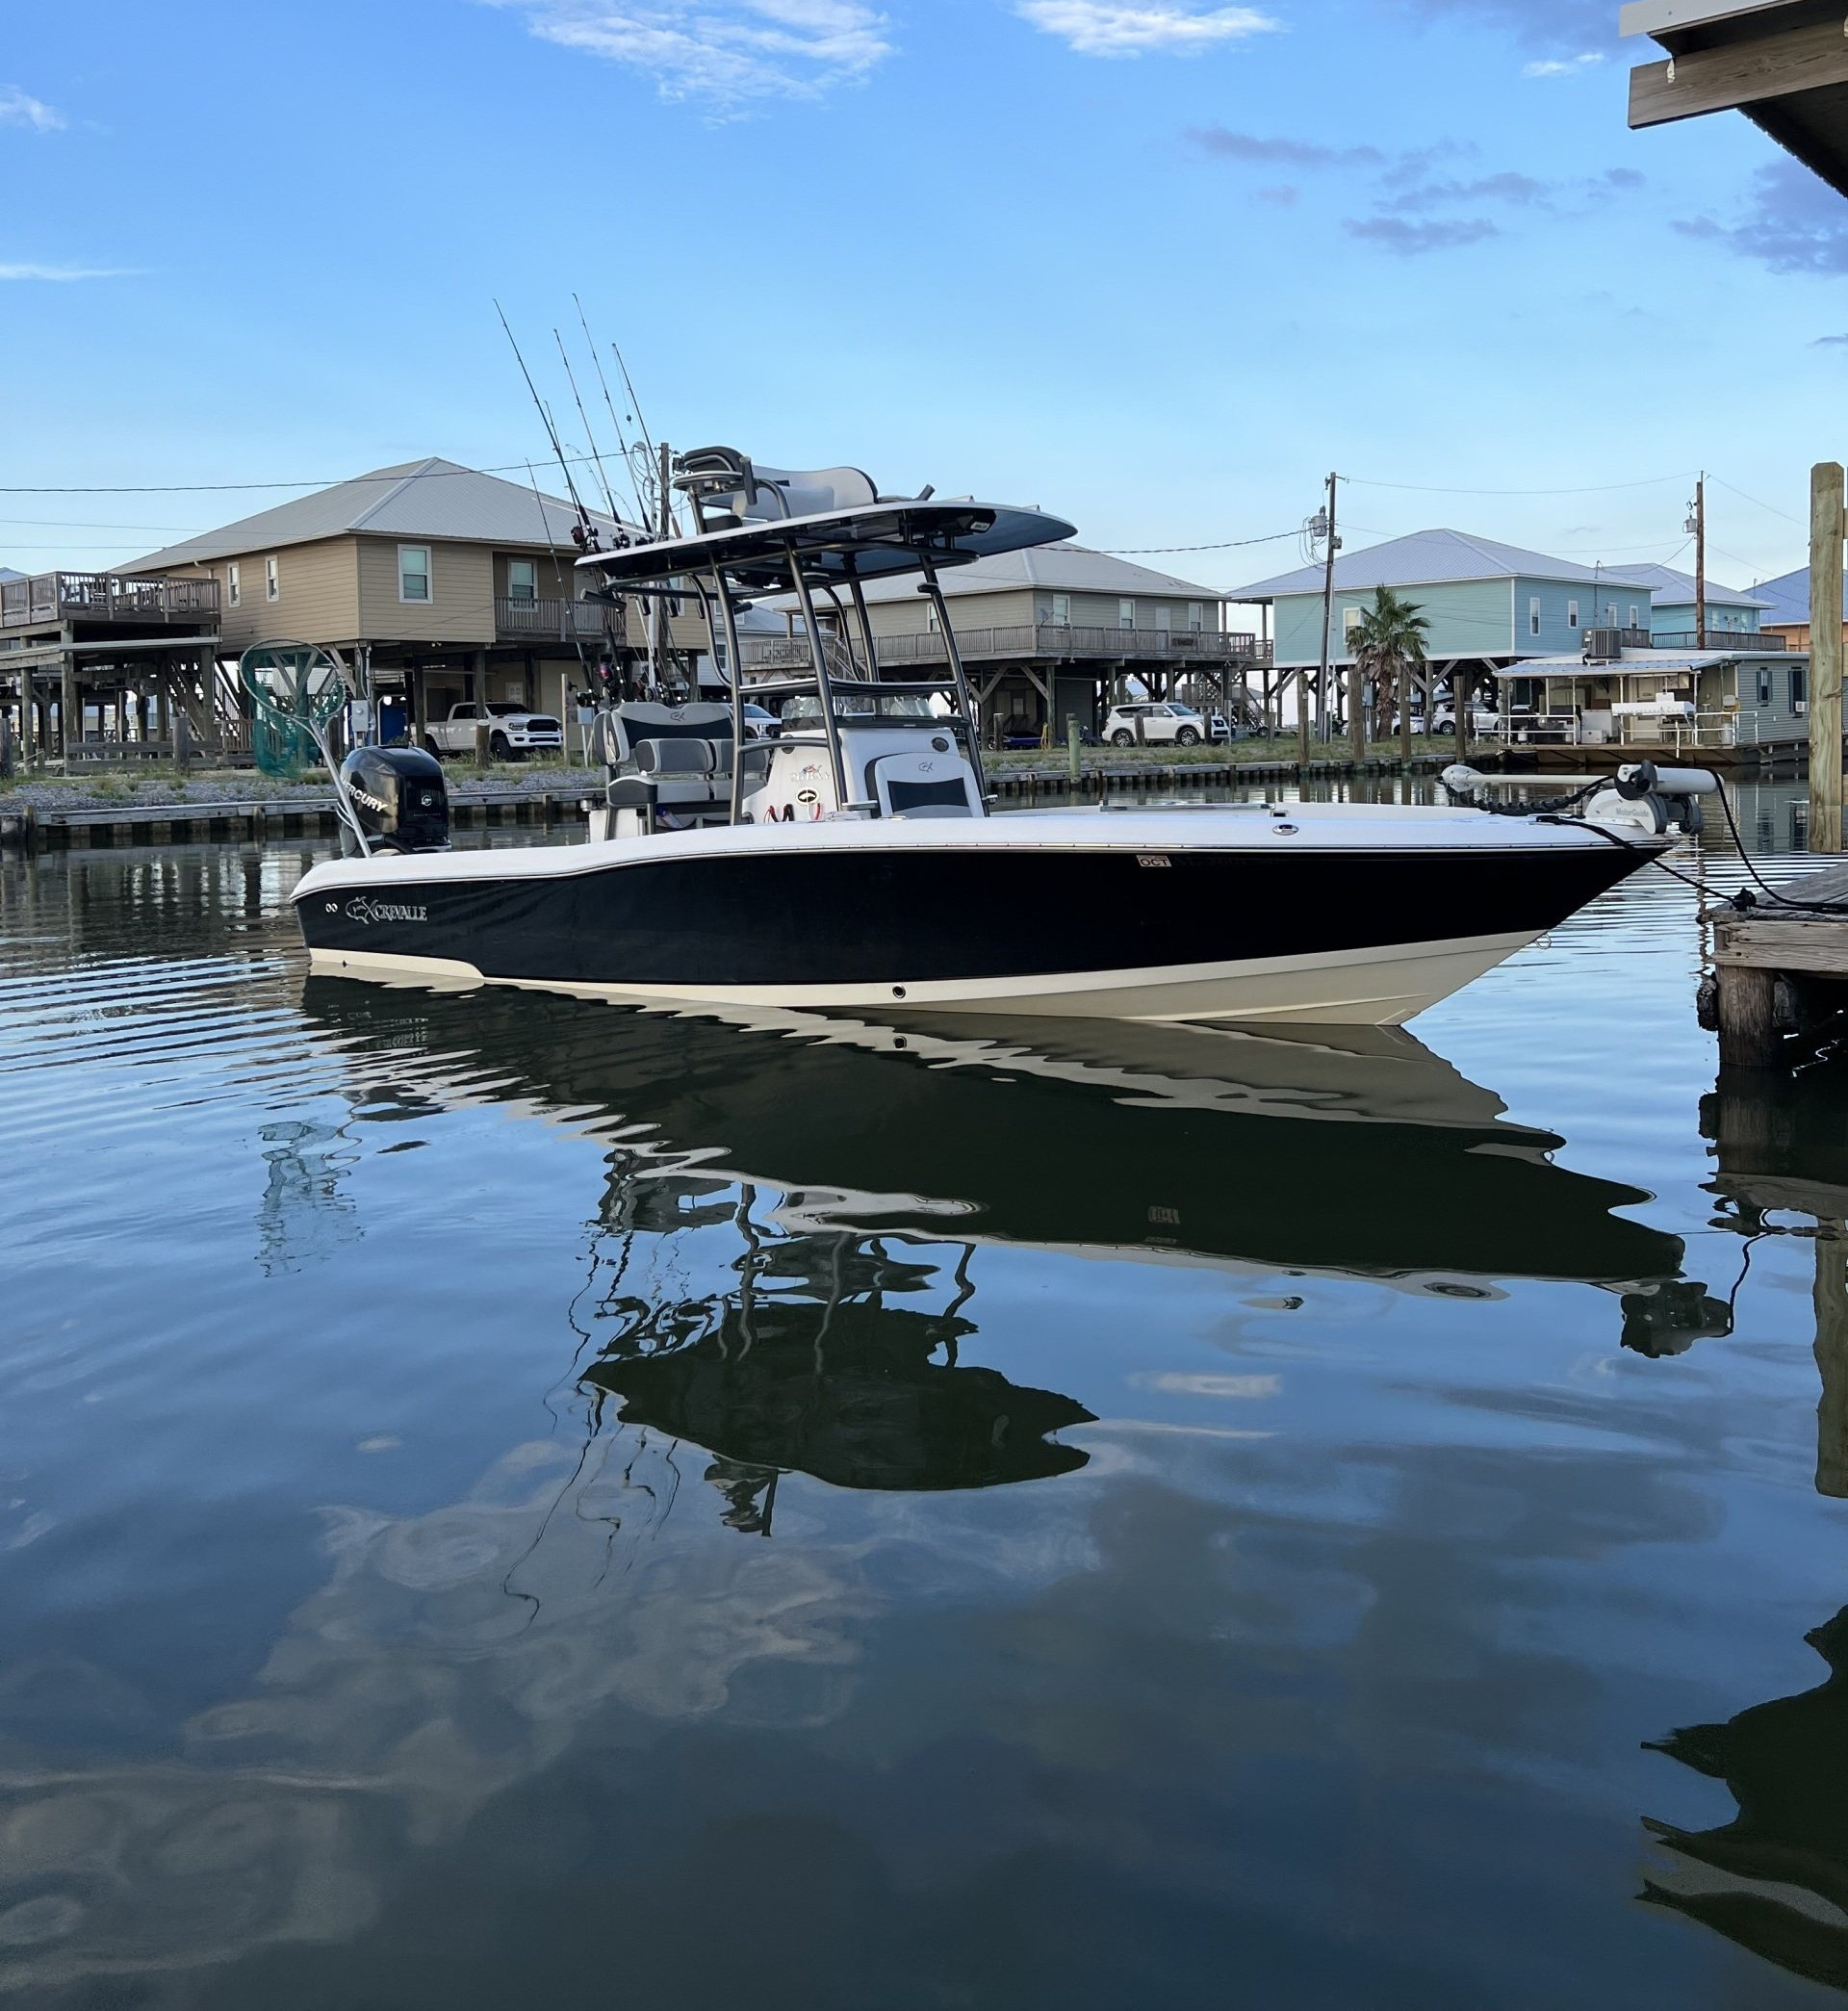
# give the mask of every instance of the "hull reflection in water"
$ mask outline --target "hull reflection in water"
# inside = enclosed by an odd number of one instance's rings
[[[1662,1848],[1645,1880],[1643,1898],[1696,1919],[1784,1969],[1848,1990],[1848,1610],[1805,1637],[1829,1668],[1827,1680],[1810,1690],[1746,1709],[1726,1722],[1681,1728],[1651,1747],[1725,1785],[1738,1806],[1734,1820],[1715,1829],[1695,1832],[1650,1819],[1645,1825]]]
[[[1255,1272],[1361,1276],[1440,1296],[1490,1296],[1502,1278],[1570,1279],[1624,1293],[1626,1333],[1647,1328],[1651,1354],[1699,1329],[1707,1302],[1679,1281],[1681,1242],[1615,1212],[1648,1197],[1553,1164],[1559,1138],[1506,1122],[1502,1104],[1403,1032],[1353,1029],[1307,1034],[1014,1021],[936,1030],[783,1014],[738,1022],[497,992],[378,991],[310,979],[305,1010],[343,1037],[349,1062],[417,1052],[399,1094],[422,1100],[521,1102],[612,1141],[602,1227],[616,1237],[733,1221],[740,1240],[734,1285],[680,1299],[604,1297],[585,1382],[620,1403],[622,1419],[698,1443],[730,1467],[712,1472],[739,1527],[765,1527],[778,1472],[799,1469],[843,1487],[917,1489],[981,1486],[1073,1472],[1087,1457],[1050,1434],[1091,1419],[1069,1397],[1020,1387],[959,1355],[975,1326],[966,1261],[975,1245],[1001,1242]],[[934,1290],[946,1302],[934,1314],[916,1307]]]

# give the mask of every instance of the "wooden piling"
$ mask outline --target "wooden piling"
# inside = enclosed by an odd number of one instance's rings
[[[1812,468],[1810,586],[1810,791],[1809,847],[1812,853],[1839,853],[1842,849],[1842,724],[1844,471],[1842,464],[1829,461]]]

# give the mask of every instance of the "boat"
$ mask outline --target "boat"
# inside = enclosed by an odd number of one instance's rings
[[[343,766],[351,856],[313,868],[293,898],[315,971],[365,978],[465,979],[655,1001],[821,1011],[968,1012],[1184,1022],[1257,1020],[1398,1025],[1478,977],[1647,864],[1667,844],[1659,798],[1607,787],[1583,816],[1499,813],[1468,802],[1423,807],[1280,804],[1091,807],[995,814],[984,773],[978,718],[939,582],[946,569],[1071,537],[1074,526],[1039,509],[882,494],[860,471],[775,472],[727,448],[680,456],[676,483],[694,508],[691,532],[587,554],[578,562],[611,602],[698,601],[730,671],[730,704],[613,704],[598,719],[607,782],[585,843],[501,851],[449,851],[441,767],[415,750],[361,748]],[[943,641],[942,670],[882,666],[862,591],[865,580],[914,574]],[[739,612],[767,596],[799,610],[808,665],[751,681],[737,644]],[[775,738],[754,736],[746,707],[781,712]]]

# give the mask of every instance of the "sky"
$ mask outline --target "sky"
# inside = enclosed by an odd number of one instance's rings
[[[1804,563],[1809,466],[1848,453],[1848,207],[1735,115],[1630,134],[1627,71],[1661,52],[1616,37],[1618,0],[486,0],[92,1],[80,9],[10,0],[0,50],[0,565],[105,568],[282,500],[309,485],[424,455],[545,474],[550,448],[494,309],[501,304],[572,452],[612,442],[575,294],[603,364],[619,342],[653,435],[682,447],[725,442],[777,466],[862,466],[886,488],[1042,504],[1078,524],[1080,537],[1224,591],[1289,567],[1331,469],[1348,547],[1440,524],[1579,559],[1692,564],[1683,522],[1695,474],[1708,474],[1710,572],[1739,586]],[[565,333],[591,421],[575,412],[552,330]]]

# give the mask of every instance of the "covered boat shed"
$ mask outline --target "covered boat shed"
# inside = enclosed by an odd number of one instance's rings
[[[1838,193],[1848,196],[1848,40],[1840,0],[1635,0],[1622,10],[1623,34],[1651,36],[1668,55],[1631,70],[1629,124],[1640,128],[1728,110],[1739,111]]]

